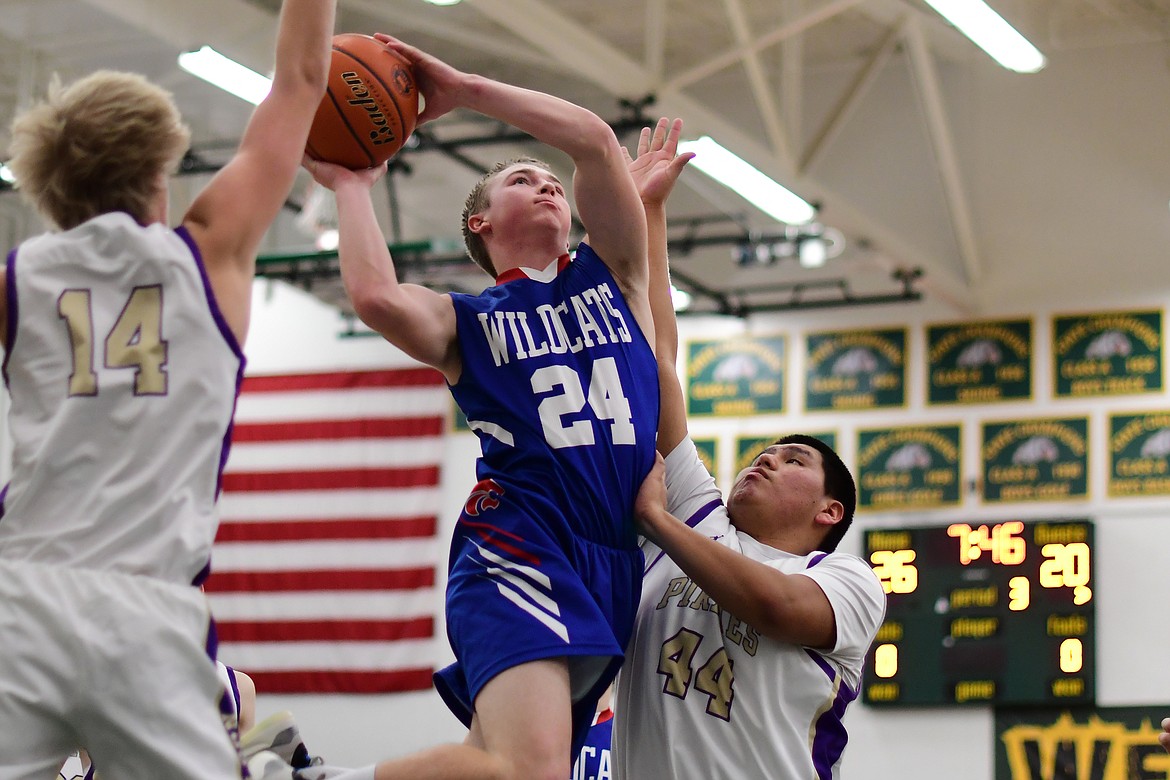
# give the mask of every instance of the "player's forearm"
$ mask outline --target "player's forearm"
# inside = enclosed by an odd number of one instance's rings
[[[808,577],[786,574],[747,557],[707,537],[678,520],[663,509],[653,518],[641,517],[646,533],[696,584],[722,608],[752,626],[763,635],[777,640],[816,647],[831,645],[834,628],[832,608],[819,586]]]
[[[655,326],[656,354],[659,360],[667,362],[673,367],[677,360],[678,334],[677,322],[672,300],[667,247],[667,220],[663,204],[645,204],[649,269],[649,298]]]
[[[552,95],[469,74],[459,97],[464,107],[505,122],[546,144],[565,152],[577,162],[589,157],[601,154],[621,153],[610,127],[592,111]]]
[[[400,293],[394,265],[376,217],[368,188],[362,182],[340,185],[335,192],[339,224],[339,261],[343,284],[358,316],[372,328],[382,331],[387,307]]]
[[[273,89],[301,88],[323,94],[326,87],[328,70],[331,54],[331,42],[334,28],[336,0],[285,0],[282,6],[277,37]]]

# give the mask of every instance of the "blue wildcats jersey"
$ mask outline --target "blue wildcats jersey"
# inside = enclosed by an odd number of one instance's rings
[[[612,780],[613,776],[611,753],[613,722],[613,712],[608,709],[599,714],[591,728],[573,766],[573,774],[571,780]]]
[[[513,271],[479,296],[453,294],[463,372],[451,392],[482,443],[477,478],[493,480],[557,537],[575,536],[620,549],[637,544],[631,505],[653,462],[659,403],[656,358],[607,267],[588,245],[581,244],[573,262],[564,257],[543,271]]]

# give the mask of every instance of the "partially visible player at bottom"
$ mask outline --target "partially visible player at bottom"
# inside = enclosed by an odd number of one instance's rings
[[[41,780],[54,777],[67,753],[82,744],[110,780],[236,780],[249,774],[222,719],[223,692],[212,663],[218,645],[207,600],[197,587],[209,570],[221,473],[243,368],[257,248],[288,196],[299,169],[308,131],[326,88],[336,0],[284,0],[278,26],[272,90],[251,116],[236,153],[196,197],[175,229],[168,227],[169,179],[188,147],[190,134],[169,94],[137,74],[100,71],[64,87],[54,81],[45,100],[21,112],[12,125],[9,165],[20,191],[56,229],[19,244],[0,273],[0,333],[9,398],[8,431],[12,440],[11,480],[0,496],[0,653],[0,779]]]
[[[216,669],[226,699],[221,707],[221,713],[228,733],[243,734],[253,729],[256,693],[254,683],[249,676],[217,660]],[[104,780],[93,765],[86,750],[81,749],[68,758],[58,775],[65,780]],[[274,735],[266,735],[264,741],[267,748],[275,750],[283,742]],[[247,755],[253,755],[261,750],[254,747]]]
[[[572,780],[612,780],[613,774],[611,754],[612,730],[613,726],[612,685],[599,701],[597,711],[583,745],[579,751],[573,766]]]

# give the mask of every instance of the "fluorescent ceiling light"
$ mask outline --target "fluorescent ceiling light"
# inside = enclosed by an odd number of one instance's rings
[[[924,0],[973,42],[1005,68],[1022,73],[1036,73],[1047,64],[1044,55],[995,11],[982,0]]]
[[[457,4],[462,0],[425,0],[430,4],[438,6],[449,6]]]
[[[271,87],[270,79],[226,57],[208,46],[203,46],[197,51],[180,54],[178,60],[180,67],[198,77],[254,105],[258,105],[267,95]]]
[[[0,163],[0,180],[1,180],[10,184],[15,184],[16,179],[10,168],[6,164]]]
[[[695,157],[689,164],[729,188],[778,221],[789,224],[803,224],[812,220],[816,214],[815,208],[721,145],[707,135],[696,140],[683,142],[678,145],[679,152],[695,152]]]

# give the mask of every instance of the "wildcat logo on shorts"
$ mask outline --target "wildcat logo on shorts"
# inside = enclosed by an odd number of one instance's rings
[[[506,491],[498,483],[490,479],[480,480],[471,492],[464,509],[466,515],[477,516],[487,510],[497,508],[500,504],[500,499]]]

